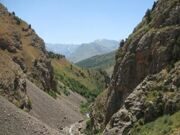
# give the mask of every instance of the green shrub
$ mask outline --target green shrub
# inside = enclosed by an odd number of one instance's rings
[[[80,107],[80,112],[83,114],[85,114],[89,112],[90,111],[89,104],[90,106],[89,102],[81,102]]]
[[[64,89],[63,93],[67,96],[71,95],[70,94],[70,92],[66,89]]]
[[[54,90],[49,90],[48,93],[50,96],[56,99],[57,97],[56,92],[52,91]]]

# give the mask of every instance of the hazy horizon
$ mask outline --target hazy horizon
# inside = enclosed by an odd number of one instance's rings
[[[110,1],[106,0],[98,0],[100,1],[93,0],[89,1],[79,0],[74,1],[66,0],[49,0],[45,1],[29,0],[24,1],[24,0],[13,1],[11,0],[0,0],[0,2],[6,6],[10,12],[14,11],[17,15],[28,23],[30,23],[37,33],[43,38],[46,43],[57,44],[79,44],[92,42],[98,39],[106,39],[119,41],[120,40],[128,37],[128,35],[132,32],[134,28],[142,19],[147,9],[151,8],[154,0],[146,1],[141,0],[139,1],[129,1],[131,0],[124,1],[114,0]]]

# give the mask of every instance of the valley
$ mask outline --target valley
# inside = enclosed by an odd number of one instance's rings
[[[179,135],[180,133],[180,0],[159,0],[154,2],[151,8],[147,10],[142,20],[134,29],[127,39],[120,42],[113,40],[102,39],[96,40],[90,43],[76,44],[53,44],[45,43],[43,39],[38,35],[31,25],[17,16],[15,12],[10,12],[4,5],[0,3],[0,100],[0,135]]]

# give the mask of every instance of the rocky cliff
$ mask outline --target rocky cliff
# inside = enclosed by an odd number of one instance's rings
[[[110,135],[111,134],[131,134],[131,126],[141,118],[146,123],[154,120],[160,116],[173,113],[179,110],[180,78],[179,70],[180,50],[180,0],[160,0],[155,2],[151,10],[147,10],[146,14],[141,23],[135,28],[133,32],[118,51],[116,57],[116,64],[114,68],[114,72],[111,80],[111,84],[104,96],[98,97],[97,101],[94,104],[91,114],[91,123],[93,126],[94,131],[104,130],[104,134]]]
[[[26,78],[28,78],[38,86],[45,91],[56,90],[56,84],[54,80],[53,71],[50,60],[48,59],[48,55],[45,48],[44,42],[35,32],[31,27],[31,25],[25,22],[16,16],[14,12],[10,13],[8,11],[1,3],[0,6],[0,55],[1,53],[0,62],[0,90],[1,94],[5,95],[8,99],[18,106],[22,108],[26,108],[30,109],[30,102],[28,97],[26,93]]]

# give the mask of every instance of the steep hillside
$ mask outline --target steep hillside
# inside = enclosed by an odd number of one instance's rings
[[[81,102],[86,101],[84,98],[77,94],[72,92],[70,94],[68,97],[63,95],[59,96],[55,99],[46,93],[41,90],[35,85],[29,81],[27,79],[27,91],[28,95],[31,100],[32,105],[32,109],[30,110],[29,114],[33,116],[42,122],[46,124],[50,127],[57,130],[62,130],[65,126],[69,126],[71,124],[83,119],[83,115],[80,112],[80,108],[79,110],[80,104]]]
[[[91,43],[83,44],[78,47],[70,56],[71,57],[67,57],[69,60],[75,63],[76,63],[85,59],[92,57],[92,56],[104,54],[112,51],[117,49],[118,47],[118,42],[113,40],[108,40],[104,39],[102,40],[97,40]]]
[[[68,126],[78,121],[83,119],[84,117],[80,112],[80,106],[81,102],[85,102],[87,100],[75,92],[69,92],[69,96],[65,96],[64,94],[56,95],[58,89],[55,78],[53,68],[50,57],[52,57],[46,50],[43,41],[28,24],[16,16],[14,12],[10,14],[7,9],[1,4],[0,5],[0,73],[0,134],[15,135],[36,135],[40,134],[51,135],[61,134],[61,130],[66,126]],[[60,57],[64,56],[58,55]],[[58,84],[60,81],[58,79]],[[13,103],[14,105],[10,104]],[[13,106],[16,105],[17,107]]]
[[[0,134],[3,135],[41,135],[39,134],[48,135],[63,135],[63,134],[51,128],[37,119],[29,115],[23,111],[19,109],[15,106],[9,102],[4,98],[1,95],[0,97],[0,107],[1,105],[0,112]]]
[[[7,9],[0,3],[0,52],[1,56],[0,59],[0,94],[6,97],[10,101],[19,107],[28,111],[31,109],[30,101],[27,95],[26,88],[26,82],[25,78],[28,78],[37,85],[43,90],[48,92],[49,91],[56,91],[56,84],[54,80],[53,72],[51,64],[48,58],[47,52],[46,52],[43,40],[39,37],[31,27],[31,25],[29,25],[25,22],[16,16],[14,12],[10,14]]]
[[[1,4],[0,5],[0,14],[1,12],[0,19],[0,50],[2,55],[2,59],[6,60],[6,62],[2,63],[1,61],[0,65],[2,66],[6,66],[3,64],[10,64],[11,62],[11,67],[16,66],[20,69],[18,72],[20,72],[20,70],[26,74],[29,79],[35,83],[41,88],[46,91],[55,90],[56,90],[56,86],[53,75],[53,72],[50,61],[49,61],[43,40],[39,37],[31,27],[31,25],[29,25],[16,16],[14,12],[13,13],[9,13],[5,7]],[[6,69],[7,74],[16,69],[14,69],[9,67],[8,65]],[[9,74],[10,76],[14,74],[19,74],[15,71],[14,73]],[[1,75],[2,73],[6,71],[1,70]],[[3,84],[1,85],[5,85],[7,84]]]
[[[113,68],[115,64],[115,54],[116,52],[114,51],[106,54],[93,56],[93,57],[83,60],[75,64],[81,67],[88,68],[96,69],[100,69],[105,70],[111,77],[113,70]]]
[[[56,80],[58,80],[58,90],[56,90],[60,93],[65,93],[66,95],[70,95],[68,94],[70,90],[78,93],[83,96],[92,101],[107,85],[109,80],[107,75],[105,72],[101,71],[97,71],[89,69],[83,69],[77,66],[70,63],[64,58],[56,59],[58,58],[53,58],[52,60],[52,64],[54,68],[55,76]]]
[[[147,10],[146,14],[141,23],[136,27],[134,31],[125,42],[123,46],[120,47],[116,55],[116,62],[110,86],[104,95],[105,96],[99,96],[92,109],[91,116],[91,126],[95,133],[104,130],[103,134],[108,135],[120,134],[124,135],[131,134],[139,134],[130,130],[137,123],[145,126],[150,122],[155,120],[165,114],[171,115],[174,113],[179,111],[180,107],[180,69],[180,63],[179,65],[180,57],[180,0],[160,0],[155,2],[151,10]],[[179,129],[179,120],[178,125],[164,134],[168,134],[174,132],[179,133],[175,131]],[[141,131],[141,127],[137,130]]]

